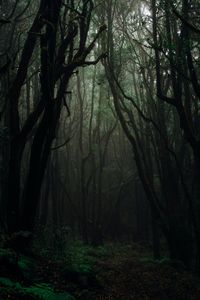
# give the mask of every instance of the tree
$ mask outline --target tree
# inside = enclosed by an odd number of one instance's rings
[[[107,76],[113,96],[116,111],[123,129],[127,136],[132,146],[139,175],[151,207],[154,224],[159,224],[166,239],[168,244],[171,258],[182,260],[188,267],[190,258],[192,254],[192,235],[190,223],[190,217],[186,212],[186,207],[189,207],[191,215],[194,213],[192,206],[191,195],[185,180],[184,163],[179,156],[179,146],[185,145],[184,140],[181,136],[181,131],[177,122],[177,116],[173,108],[167,110],[167,105],[162,105],[156,97],[155,77],[156,75],[153,68],[154,60],[151,40],[158,29],[160,33],[159,39],[164,45],[163,38],[163,24],[153,23],[153,31],[149,30],[151,24],[151,18],[147,15],[142,16],[141,11],[144,2],[139,7],[138,19],[131,18],[136,7],[131,6],[122,10],[119,3],[120,10],[114,9],[111,0],[101,15],[103,19],[107,15],[108,29],[107,41],[103,40],[102,45],[103,49],[107,45],[109,54],[108,59],[104,63]],[[163,64],[163,75],[157,73],[157,81],[167,93],[171,93],[170,80],[173,80],[173,75],[179,66],[174,67],[168,78],[168,56],[158,43],[156,45],[156,51],[162,51],[163,57],[159,62]],[[133,76],[133,82],[129,81],[128,71]],[[135,25],[134,31],[128,26],[129,22]],[[170,143],[170,139],[174,139],[173,132],[176,132],[174,144]],[[126,65],[126,70],[122,68],[121,60]],[[134,64],[133,71],[129,71],[131,63]],[[173,53],[173,48],[171,44],[168,51]],[[147,30],[140,33],[141,26]],[[175,82],[180,86],[180,78]],[[186,244],[189,245],[187,249],[182,246]],[[118,14],[117,21],[113,18]],[[132,89],[129,88],[130,84],[134,85]],[[158,96],[160,96],[158,88],[157,90]],[[193,222],[195,232],[196,226]],[[145,42],[149,40],[149,45]],[[139,75],[135,75],[136,70]],[[180,91],[176,93],[180,96]],[[175,26],[173,22],[169,23]],[[168,114],[168,120],[165,118]],[[125,77],[128,81],[126,84]],[[170,99],[167,97],[166,101]]]
[[[95,61],[86,61],[87,57],[93,48],[97,39],[105,29],[103,25],[93,39],[88,42],[90,24],[93,7],[93,1],[82,1],[78,9],[76,1],[49,1],[41,0],[37,14],[29,31],[23,47],[17,73],[9,89],[6,101],[7,101],[9,108],[10,154],[8,176],[4,197],[7,204],[7,221],[8,231],[11,232],[21,229],[32,230],[41,187],[52,143],[55,136],[62,107],[65,103],[66,91],[69,81],[77,67],[96,63],[100,60],[101,56]],[[36,51],[38,40],[40,40],[40,92],[39,99],[36,105],[21,127],[20,120],[19,101],[22,88],[29,70],[29,65],[34,52]],[[21,166],[24,149],[27,144],[30,134],[33,134],[30,155],[29,165],[24,185],[23,191],[20,191]]]

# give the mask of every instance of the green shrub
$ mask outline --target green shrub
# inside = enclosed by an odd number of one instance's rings
[[[33,299],[40,300],[75,300],[75,298],[71,295],[65,292],[63,293],[55,293],[53,289],[50,285],[46,284],[36,284],[32,286],[28,287],[26,287],[22,286],[19,282],[14,282],[7,278],[0,278],[0,287],[1,287],[0,291],[5,294],[5,293],[10,294],[14,294],[25,298],[26,296]]]

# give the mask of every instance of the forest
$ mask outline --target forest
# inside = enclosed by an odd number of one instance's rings
[[[0,0],[0,300],[200,300],[200,0]]]

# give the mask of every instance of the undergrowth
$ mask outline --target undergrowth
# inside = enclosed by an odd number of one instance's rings
[[[42,283],[40,284],[36,284],[32,286],[27,287],[23,286],[18,282],[11,281],[10,279],[6,278],[0,278],[0,281],[1,295],[10,298],[10,296],[24,297],[24,299],[28,299],[49,300],[72,300],[76,299],[67,293],[55,293],[53,289],[50,285]]]

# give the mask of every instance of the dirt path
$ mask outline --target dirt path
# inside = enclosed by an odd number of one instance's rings
[[[101,282],[102,288],[92,294],[79,298],[82,300],[147,300],[200,300],[200,280],[192,275],[183,270],[178,271],[168,264],[164,263],[159,264],[159,263],[141,261],[139,255],[133,256],[124,254],[123,256],[120,254],[103,260],[99,260],[96,266],[96,270],[99,281]]]
[[[66,298],[65,296],[58,299],[91,300],[200,300],[200,279],[185,271],[181,265],[172,266],[169,261],[165,260],[160,262],[156,262],[150,259],[150,254],[146,252],[136,245],[126,246],[111,245],[100,249],[90,247],[80,246],[73,249],[72,256],[75,260],[75,266],[72,259],[70,263],[69,256],[64,257],[60,256],[55,259],[52,254],[46,257],[38,257],[33,263],[29,257],[23,258],[18,266],[10,263],[4,264],[8,272],[3,272],[0,277],[5,277],[0,285],[0,299],[22,300],[21,296],[28,287],[39,283],[48,293],[49,287],[54,294],[67,293],[72,296]],[[49,300],[48,296],[43,298],[31,296],[29,292],[23,299],[40,299]],[[13,273],[13,267],[17,268],[16,274]]]

